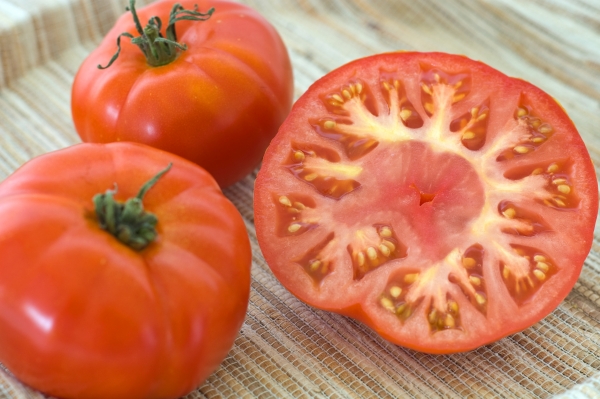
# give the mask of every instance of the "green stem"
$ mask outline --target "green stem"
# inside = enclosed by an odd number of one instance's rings
[[[161,34],[162,24],[161,19],[157,16],[151,17],[144,29],[141,24],[135,8],[135,0],[129,0],[129,6],[125,9],[131,12],[137,30],[140,36],[135,37],[128,33],[123,33],[117,37],[117,50],[106,66],[97,65],[99,69],[105,69],[111,66],[118,57],[121,51],[120,41],[122,36],[130,38],[132,43],[138,46],[145,56],[149,65],[155,67],[166,65],[174,61],[177,57],[178,49],[184,51],[187,49],[187,45],[177,42],[177,36],[175,26],[176,22],[183,20],[200,21],[208,20],[214,12],[214,8],[209,9],[205,14],[198,11],[197,6],[192,10],[186,10],[178,3],[174,4],[171,10],[169,20],[169,24],[166,29],[166,38]]]
[[[116,183],[114,190],[108,190],[103,194],[98,194],[93,197],[96,214],[100,227],[110,233],[120,241],[135,250],[141,250],[148,246],[158,236],[155,227],[158,221],[157,217],[153,214],[145,211],[142,202],[144,196],[172,166],[170,163],[165,169],[160,172],[142,186],[136,197],[127,199],[124,203],[117,201],[113,198],[117,191]]]

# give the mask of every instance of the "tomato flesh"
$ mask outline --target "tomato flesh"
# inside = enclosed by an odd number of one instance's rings
[[[392,342],[426,352],[447,353],[470,350],[532,325],[554,309],[574,285],[591,245],[598,204],[597,185],[593,166],[580,136],[564,111],[550,96],[526,82],[508,77],[481,63],[459,56],[437,53],[394,53],[370,57],[347,64],[318,81],[300,98],[267,151],[255,187],[255,218],[258,239],[267,262],[284,286],[308,304],[360,319]]]

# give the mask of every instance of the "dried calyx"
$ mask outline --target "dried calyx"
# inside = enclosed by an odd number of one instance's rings
[[[145,28],[142,27],[135,8],[135,0],[130,0],[130,5],[125,10],[131,11],[136,28],[140,36],[136,37],[127,32],[121,33],[117,39],[117,51],[113,56],[106,66],[97,65],[99,69],[105,69],[111,66],[118,57],[120,53],[121,49],[120,41],[122,36],[130,38],[132,43],[139,47],[146,57],[148,64],[154,67],[165,65],[170,63],[176,59],[177,55],[177,50],[186,50],[188,46],[177,42],[177,36],[175,27],[175,23],[182,20],[199,21],[204,21],[209,19],[214,12],[214,8],[209,9],[206,13],[202,13],[197,10],[197,6],[192,10],[186,10],[178,3],[174,4],[170,14],[169,23],[166,29],[166,37],[161,33],[162,23],[161,19],[157,16],[150,18]]]
[[[141,250],[147,247],[156,238],[157,234],[155,227],[158,221],[157,217],[153,214],[144,210],[142,200],[147,191],[173,166],[170,163],[165,169],[160,172],[142,186],[137,196],[129,199],[123,203],[115,201],[114,196],[117,192],[116,183],[114,190],[108,190],[103,194],[96,194],[93,199],[96,214],[100,227],[114,236],[120,241],[135,250]]]

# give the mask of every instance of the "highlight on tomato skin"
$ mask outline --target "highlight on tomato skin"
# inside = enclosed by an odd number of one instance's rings
[[[180,157],[145,145],[133,143],[90,144],[84,143],[40,156],[26,163],[0,184],[0,320],[0,362],[20,381],[49,396],[71,399],[157,399],[178,398],[196,389],[218,367],[230,350],[241,328],[247,310],[250,288],[251,248],[244,222],[237,209],[223,194],[213,177],[197,165]]]
[[[290,110],[293,98],[293,75],[290,59],[284,43],[275,28],[255,10],[243,4],[228,0],[160,0],[136,9],[135,1],[129,0],[130,10],[121,16],[99,45],[81,64],[72,85],[71,108],[75,128],[82,141],[96,143],[127,141],[142,143],[176,154],[198,164],[212,174],[223,189],[252,172],[261,160],[265,150]],[[135,23],[134,14],[141,23]]]
[[[532,326],[556,308],[574,286],[591,246],[598,209],[598,189],[594,168],[583,142],[571,120],[553,98],[528,82],[507,76],[485,64],[460,56],[441,53],[402,52],[376,55],[348,63],[315,82],[297,102],[268,149],[255,184],[255,223],[259,245],[272,272],[286,288],[308,305],[354,317],[393,343],[428,353],[451,353],[471,350]]]

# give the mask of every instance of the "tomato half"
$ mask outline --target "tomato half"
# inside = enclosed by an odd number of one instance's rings
[[[0,361],[21,381],[47,394],[62,398],[88,399],[176,398],[193,390],[216,369],[231,348],[244,319],[249,296],[251,253],[245,226],[235,206],[224,197],[214,179],[197,165],[171,154],[139,144],[114,143],[110,144],[82,144],[32,159],[0,184]],[[100,205],[110,196],[121,202],[136,196],[143,185],[162,169],[164,173],[142,197],[143,213],[134,206],[128,211],[107,211],[99,220],[92,198]],[[145,224],[156,220],[154,237],[143,250],[133,249],[123,242],[134,242],[135,233],[149,239]],[[101,227],[100,220],[107,222],[115,212],[130,224],[118,222],[119,240]],[[139,232],[123,233],[137,219],[141,220]],[[170,162],[173,167],[164,172]]]
[[[298,101],[268,149],[255,185],[255,220],[258,239],[267,262],[281,283],[307,304],[359,319],[385,338],[397,344],[432,354],[467,351],[528,327],[547,315],[563,300],[573,286],[590,249],[598,206],[598,193],[594,169],[581,138],[563,109],[547,94],[523,80],[511,78],[479,62],[460,56],[437,53],[407,53],[383,54],[351,62],[318,80]]]
[[[163,66],[152,66],[153,58],[148,58],[128,37],[121,37],[119,56],[110,67],[100,70],[97,65],[106,66],[117,50],[117,39],[124,31],[133,36],[139,36],[132,14],[128,12],[122,16],[100,44],[81,65],[72,87],[72,114],[76,130],[83,141],[103,143],[121,141],[139,142],[177,154],[198,164],[210,172],[222,187],[228,186],[248,174],[258,165],[266,148],[290,110],[293,93],[292,69],[287,51],[276,30],[256,11],[239,3],[223,0],[162,0],[139,9],[136,13],[140,21],[157,21],[153,17],[159,17],[166,28],[176,2],[187,11],[207,12],[214,7],[212,15],[197,16],[198,21],[180,20],[174,24],[174,40],[188,49],[171,48],[162,50],[177,57]],[[192,16],[179,9],[176,18]],[[164,37],[167,30],[163,27],[160,31]]]

